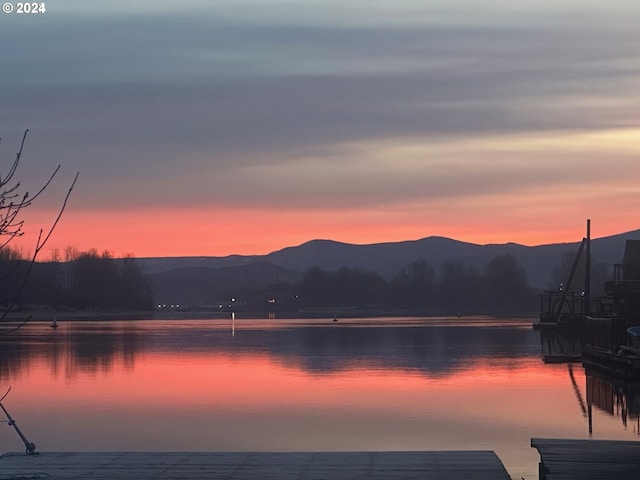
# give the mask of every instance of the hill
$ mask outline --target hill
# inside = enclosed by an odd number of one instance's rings
[[[437,236],[433,236],[418,240],[360,245],[344,243],[328,240],[313,240],[297,246],[285,248],[266,255],[246,256],[141,258],[145,271],[150,275],[158,298],[173,294],[177,301],[188,303],[198,298],[210,298],[211,292],[242,285],[248,288],[257,288],[280,282],[284,283],[296,281],[306,269],[316,266],[328,270],[336,270],[344,266],[357,267],[376,272],[388,277],[393,276],[404,266],[418,259],[424,260],[437,269],[445,261],[459,259],[482,270],[493,257],[510,253],[525,269],[531,286],[545,288],[550,280],[552,271],[564,253],[577,251],[580,242],[527,246],[514,243],[480,245]],[[621,261],[626,239],[640,239],[640,229],[615,235],[592,240],[592,255],[595,260],[609,265]]]

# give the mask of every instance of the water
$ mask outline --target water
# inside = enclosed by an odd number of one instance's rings
[[[591,405],[592,438],[638,440],[638,424],[632,398],[617,391],[603,378],[588,376],[580,364],[543,364],[539,335],[526,320],[456,319],[385,319],[345,320],[235,320],[216,320],[61,322],[57,331],[45,323],[30,323],[11,337],[0,337],[0,389],[13,388],[3,403],[29,439],[42,451],[304,451],[415,450],[495,450],[513,478],[537,479],[538,454],[529,444],[532,437],[589,438],[588,410]],[[0,451],[18,451],[24,448],[12,428],[1,427]]]

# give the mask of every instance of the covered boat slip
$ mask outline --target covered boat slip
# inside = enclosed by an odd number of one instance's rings
[[[306,452],[248,453],[66,453],[42,453],[37,455],[7,454],[0,456],[0,478],[33,478],[107,480],[121,479],[206,480],[251,480],[255,479],[276,480],[355,480],[359,479],[414,480],[510,480],[509,476],[496,454],[490,451],[431,451],[426,452]]]
[[[539,476],[540,480],[608,480],[612,479],[621,480],[636,480],[640,478],[640,441],[577,440],[561,439],[545,439],[533,438],[530,443],[540,454]]]
[[[582,355],[583,365],[622,378],[640,379],[640,350],[634,345],[639,341],[632,333],[636,331],[639,320],[638,316],[632,317],[610,317],[606,318],[586,317],[583,331],[584,343]]]

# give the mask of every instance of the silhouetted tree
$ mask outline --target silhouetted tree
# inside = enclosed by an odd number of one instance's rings
[[[300,287],[301,295],[306,305],[314,306],[327,305],[329,302],[331,296],[329,274],[324,270],[318,267],[312,267],[304,272]]]
[[[391,284],[392,296],[396,304],[409,307],[425,307],[433,305],[437,290],[436,279],[436,273],[432,266],[423,260],[417,260],[408,265],[404,268],[392,279]]]
[[[304,273],[300,286],[300,295],[304,300],[305,305],[314,306],[361,306],[369,304],[381,304],[386,301],[387,287],[386,281],[378,274],[358,268],[343,267],[336,272],[329,272],[314,266]]]
[[[488,311],[503,314],[526,313],[535,305],[535,293],[529,288],[525,269],[517,262],[513,256],[508,254],[495,257],[488,263],[485,269],[483,285],[483,295],[485,299]]]
[[[438,302],[440,306],[451,313],[475,311],[480,303],[479,278],[478,270],[475,267],[467,265],[463,260],[459,260],[444,261],[441,265],[439,279],[439,293]]]
[[[65,287],[70,289],[65,295],[68,300],[68,306],[83,308],[123,308],[146,309],[151,307],[152,296],[149,282],[144,275],[141,267],[132,256],[128,255],[121,259],[114,259],[108,251],[98,252],[94,249],[83,252],[68,252],[73,256],[67,263],[69,281]]]
[[[145,275],[141,266],[132,255],[126,255],[118,260],[120,283],[120,297],[119,302],[120,306],[125,308],[140,309],[150,308],[153,297],[150,283],[148,279]]]
[[[335,273],[335,286],[334,297],[337,305],[351,305],[360,306],[385,303],[386,298],[387,286],[385,281],[379,274],[359,268],[353,268],[343,267]]]
[[[23,190],[21,184],[16,178],[22,155],[28,130],[25,130],[20,147],[15,158],[5,171],[4,175],[0,175],[0,250],[6,249],[11,241],[23,235],[24,222],[21,217],[21,213],[35,201],[50,184],[60,169],[60,165],[56,168],[41,188],[33,195]],[[28,260],[17,259],[12,267],[5,263],[1,264],[0,282],[12,284],[12,288],[4,290],[10,294],[0,297],[0,303],[5,305],[3,312],[0,316],[0,320],[4,320],[11,309],[15,306],[31,272],[39,254],[46,244],[60,219],[78,177],[77,173],[67,193],[57,216],[48,230],[40,230],[31,256]]]
[[[48,305],[59,307],[147,310],[151,308],[153,297],[150,281],[144,273],[140,264],[130,255],[115,260],[107,250],[99,254],[94,248],[84,252],[67,248],[67,261],[61,261],[59,255],[55,255],[50,262],[36,262],[33,267],[28,284],[21,294],[21,302],[29,304]],[[23,261],[21,268],[27,263]]]

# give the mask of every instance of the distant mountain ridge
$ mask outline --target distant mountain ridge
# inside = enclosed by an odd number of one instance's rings
[[[213,279],[233,278],[237,281],[243,279],[255,287],[263,282],[275,283],[295,280],[306,270],[312,267],[319,267],[328,270],[336,270],[342,267],[357,267],[376,272],[387,277],[393,276],[403,267],[417,260],[424,260],[437,269],[446,260],[460,260],[481,269],[493,258],[499,255],[510,254],[525,268],[531,287],[545,288],[550,280],[552,270],[558,263],[563,253],[577,250],[581,241],[533,246],[526,246],[514,243],[480,245],[437,236],[430,236],[419,240],[357,245],[328,240],[313,240],[294,247],[289,247],[264,255],[233,255],[222,257],[185,257],[143,258],[139,259],[147,273],[151,275],[155,287],[162,286],[161,290],[166,291],[178,285],[192,284],[197,276],[206,284]],[[640,239],[640,229],[591,240],[592,258],[608,265],[622,261],[626,239]],[[232,272],[238,268],[244,273]],[[188,283],[186,277],[192,278]],[[224,269],[216,272],[209,271]]]

